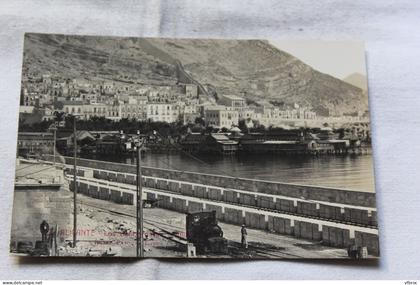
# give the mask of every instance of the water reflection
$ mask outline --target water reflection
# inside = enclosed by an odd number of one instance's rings
[[[151,167],[175,169],[182,171],[190,171],[232,176],[302,184],[342,188],[367,192],[374,192],[374,184],[372,160],[372,155],[357,155],[310,157],[306,156],[290,157],[267,155],[243,155],[239,157],[223,157],[211,155],[204,156],[202,155],[198,157],[199,161],[184,154],[163,154],[147,153],[142,159],[142,165]],[[96,159],[133,164],[136,162],[135,157],[119,157],[105,156]]]

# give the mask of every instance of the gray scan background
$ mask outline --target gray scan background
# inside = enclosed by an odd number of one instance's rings
[[[243,0],[207,1],[109,1],[62,0],[50,1],[13,1],[1,0],[0,5],[0,214],[1,219],[0,244],[0,279],[137,279],[141,278],[156,279],[191,279],[196,278],[217,279],[420,279],[420,196],[419,192],[420,176],[420,84],[420,1],[377,0],[321,1],[302,0],[288,1],[247,1]],[[37,260],[19,259],[8,255],[13,189],[17,122],[20,86],[23,36],[24,32],[35,32],[117,36],[247,38],[258,38],[344,40],[364,40],[366,44],[372,126],[373,130],[375,168],[380,227],[381,259],[377,265],[366,264],[358,265],[347,262],[303,261],[192,261],[147,259],[142,261],[125,260],[47,259]]]

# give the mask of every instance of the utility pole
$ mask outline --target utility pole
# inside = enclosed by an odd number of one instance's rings
[[[76,242],[77,234],[76,236],[77,228],[77,205],[76,201],[77,197],[77,166],[76,162],[77,156],[77,146],[76,125],[76,118],[74,115],[73,126],[74,146],[74,179],[73,200],[73,248],[76,247]]]
[[[55,167],[56,161],[56,134],[57,128],[54,128],[54,136],[53,151],[53,156],[54,160],[53,164]]]
[[[142,184],[141,161],[141,145],[140,138],[137,144],[137,174],[136,209],[136,231],[137,229],[136,236],[136,257],[143,257],[144,253],[143,228],[143,213],[142,190]]]
[[[54,167],[56,163],[56,135],[57,127],[55,122],[54,124],[52,124],[49,128],[50,131],[53,131],[53,160],[54,158],[53,163]]]

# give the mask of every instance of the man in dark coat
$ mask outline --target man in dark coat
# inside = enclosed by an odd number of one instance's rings
[[[49,225],[44,219],[40,225],[40,230],[42,237],[42,242],[46,242],[47,240],[47,235],[49,231]]]
[[[247,235],[247,231],[244,224],[243,226],[242,224],[241,231],[241,241],[242,247],[247,249],[248,247]]]

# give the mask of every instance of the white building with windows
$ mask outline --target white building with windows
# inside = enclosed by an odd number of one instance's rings
[[[229,129],[233,126],[237,126],[239,122],[239,115],[238,111],[234,110],[233,108],[222,106],[216,105],[218,106],[207,106],[204,111],[204,118],[207,125],[212,127],[219,128],[227,128]]]
[[[122,118],[133,119],[141,121],[143,120],[147,120],[147,97],[139,96],[130,96],[127,102],[123,102],[125,103],[121,106],[121,116]]]
[[[78,117],[82,119],[89,119],[93,117],[106,117],[108,116],[110,112],[109,107],[113,107],[102,103],[86,104],[81,101],[67,101],[63,102],[63,108],[62,110],[67,114],[73,115]]]
[[[198,98],[198,86],[194,84],[186,84],[185,87],[185,93],[187,98]]]
[[[240,111],[244,109],[246,106],[246,102],[244,98],[234,95],[222,95],[219,100],[218,103],[225,106],[232,108],[234,110]]]
[[[157,103],[148,103],[147,106],[147,120],[166,122],[170,123],[178,121],[178,120],[180,116],[179,106],[177,104]]]

